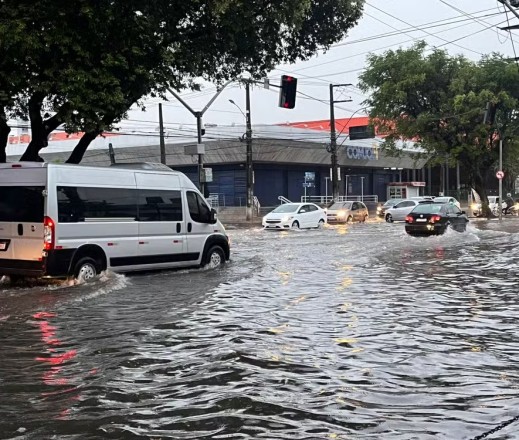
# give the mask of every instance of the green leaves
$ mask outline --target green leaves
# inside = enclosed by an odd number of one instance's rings
[[[486,56],[476,63],[459,56],[452,57],[442,50],[426,51],[425,43],[418,43],[413,48],[389,51],[382,55],[368,56],[368,67],[360,78],[360,88],[371,95],[366,102],[371,108],[370,114],[374,121],[380,120],[391,121],[388,125],[392,131],[390,138],[414,139],[428,152],[432,162],[438,157],[444,163],[446,156],[453,165],[457,159],[469,174],[481,184],[482,179],[497,162],[497,145],[499,138],[494,132],[498,128],[505,139],[506,150],[518,156],[519,146],[514,137],[519,129],[518,113],[519,99],[519,67],[497,54]],[[489,127],[483,124],[483,112],[488,101],[498,103],[497,127]],[[519,167],[511,160],[506,171],[514,175],[519,174]]]
[[[189,0],[82,0],[63,2],[52,0],[3,0],[0,4],[0,49],[3,55],[0,64],[0,106],[29,118],[25,102],[36,93],[42,94],[45,102],[52,112],[58,112],[68,131],[110,128],[111,123],[120,119],[131,106],[146,95],[163,93],[167,87],[178,89],[195,86],[198,78],[219,82],[234,78],[247,70],[257,79],[278,64],[303,59],[341,39],[361,16],[363,0]]]

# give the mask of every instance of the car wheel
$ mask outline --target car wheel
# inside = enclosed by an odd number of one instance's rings
[[[220,246],[214,245],[216,246],[211,247],[207,253],[205,258],[205,262],[204,266],[213,269],[217,268],[225,264],[225,254],[223,250]]]
[[[291,226],[291,228],[295,229],[299,229],[300,227],[299,223],[297,220],[293,222]]]
[[[366,215],[364,216],[362,221],[365,222],[367,221],[368,217],[368,215]]]
[[[387,214],[385,218],[386,222],[391,223],[393,222],[393,219],[391,214]]]
[[[323,219],[320,219],[318,223],[318,224],[317,228],[320,229],[324,226],[325,222]]]
[[[348,216],[346,222],[347,223],[353,223],[353,218],[352,216]]]
[[[9,275],[9,279],[12,284],[16,284],[25,281],[26,277],[22,275],[12,274],[14,275]]]
[[[82,258],[76,263],[74,271],[74,277],[80,282],[88,282],[96,278],[100,271],[98,263],[93,259],[89,257]]]

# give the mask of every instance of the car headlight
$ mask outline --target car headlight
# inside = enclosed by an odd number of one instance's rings
[[[379,213],[383,210],[382,209],[381,207],[377,207],[377,213]]]
[[[284,217],[280,220],[284,223],[289,221],[293,219],[293,216],[286,216]]]
[[[345,217],[346,213],[345,211],[338,211],[337,216],[338,217]]]
[[[471,205],[471,209],[473,210],[477,210],[478,209],[478,205],[474,203]]]

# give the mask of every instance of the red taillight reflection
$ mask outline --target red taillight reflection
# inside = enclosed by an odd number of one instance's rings
[[[435,223],[441,221],[441,216],[437,215],[433,215],[430,219],[430,223]]]
[[[405,221],[408,223],[412,223],[413,221],[413,217],[409,215],[407,217],[406,215]]]
[[[54,249],[55,237],[55,224],[53,220],[49,217],[44,217],[44,250],[52,250]]]

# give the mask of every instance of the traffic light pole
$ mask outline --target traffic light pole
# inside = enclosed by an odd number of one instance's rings
[[[509,0],[497,0],[501,3],[507,6],[510,11],[518,18],[519,18],[519,14],[517,12],[513,7]]]
[[[166,89],[197,119],[197,141],[198,145],[202,145],[202,118],[204,114],[216,99],[221,93],[232,81],[228,81],[222,86],[201,111],[196,111],[189,106],[175,91],[170,88]],[[203,170],[203,154],[198,154],[198,168],[199,188],[202,194],[205,196],[205,182]]]
[[[331,163],[332,197],[335,202],[339,196],[338,163],[337,150],[337,140],[335,123],[334,104],[342,102],[351,102],[351,99],[347,100],[343,100],[337,101],[334,100],[334,87],[342,87],[351,86],[351,84],[329,84],[330,94],[330,136],[331,140],[330,147],[331,159]]]

